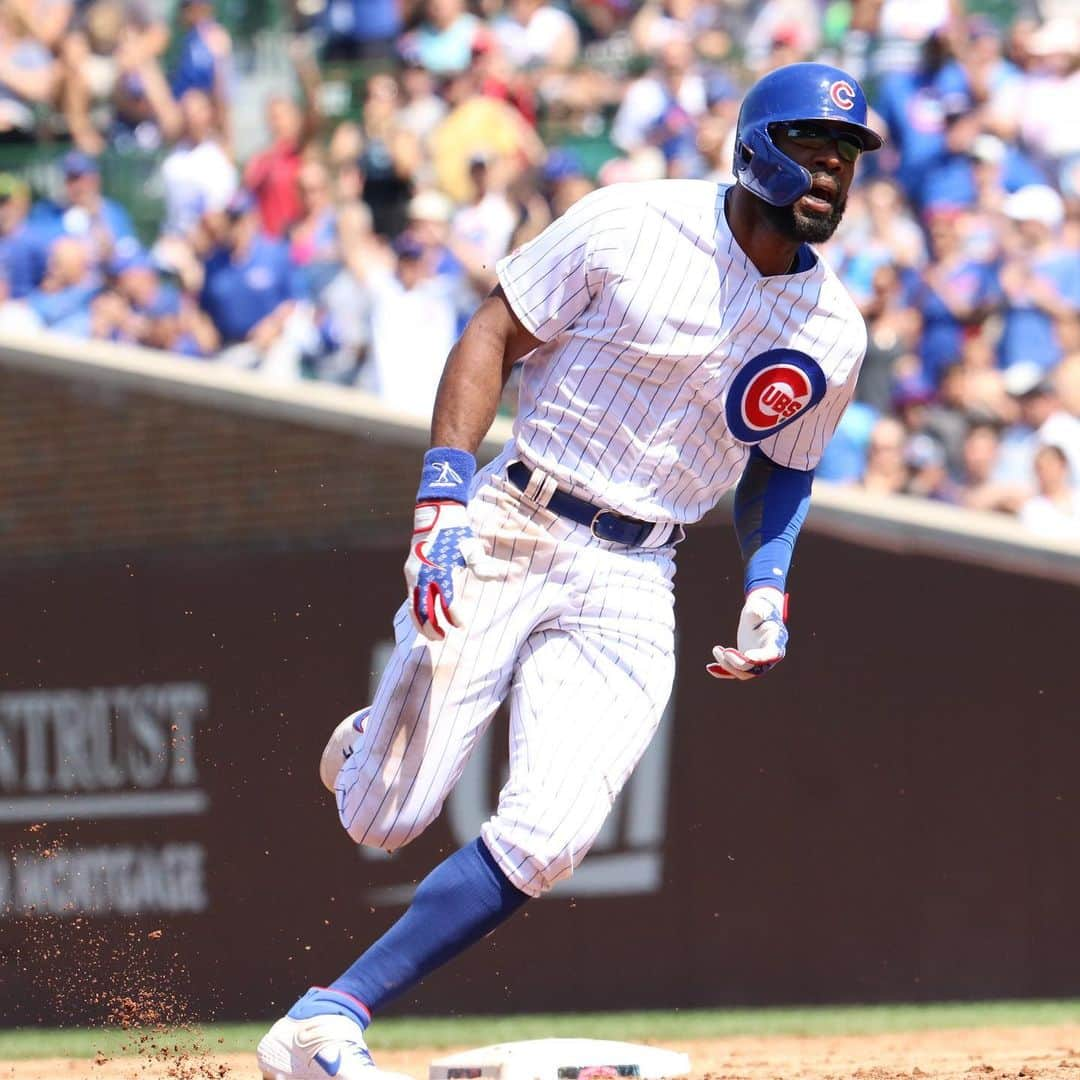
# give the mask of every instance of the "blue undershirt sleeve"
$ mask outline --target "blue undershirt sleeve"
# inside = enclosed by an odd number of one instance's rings
[[[784,591],[796,539],[808,512],[814,471],[801,471],[776,464],[758,449],[754,447],[735,492],[734,523],[745,565],[744,588],[746,592],[760,586],[772,586]]]

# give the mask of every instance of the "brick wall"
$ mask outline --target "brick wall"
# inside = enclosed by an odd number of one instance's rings
[[[420,461],[417,450],[387,446],[359,432],[354,436],[97,383],[0,367],[0,560],[111,550],[168,549],[213,546],[303,547],[355,543],[400,543],[408,526]]]

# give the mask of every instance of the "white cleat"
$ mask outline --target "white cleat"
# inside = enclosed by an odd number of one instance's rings
[[[321,781],[329,792],[334,793],[336,778],[346,760],[352,755],[357,738],[362,734],[364,722],[370,711],[370,707],[366,707],[349,715],[337,725],[322,753],[319,770]]]
[[[286,1016],[276,1022],[258,1044],[256,1060],[265,1080],[412,1080],[404,1075],[386,1072],[376,1067],[364,1042],[363,1029],[351,1018],[337,1014],[323,1014],[300,1020]]]

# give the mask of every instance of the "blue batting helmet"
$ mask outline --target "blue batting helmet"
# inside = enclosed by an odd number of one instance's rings
[[[867,125],[867,103],[862,89],[854,78],[838,68],[818,63],[797,63],[776,69],[762,77],[745,95],[738,118],[734,158],[734,172],[737,182],[765,201],[776,206],[791,205],[810,190],[812,180],[809,172],[780,150],[773,141],[769,129],[771,124],[798,121],[826,121],[832,126],[848,129],[866,150],[877,150],[882,144],[882,137]]]

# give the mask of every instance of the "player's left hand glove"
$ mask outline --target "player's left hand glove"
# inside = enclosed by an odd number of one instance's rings
[[[743,680],[753,679],[771,670],[785,656],[788,633],[785,623],[787,612],[787,596],[778,589],[766,586],[753,589],[747,595],[740,618],[737,634],[737,648],[717,646],[712,650],[716,662],[707,666],[707,671],[716,678]]]

